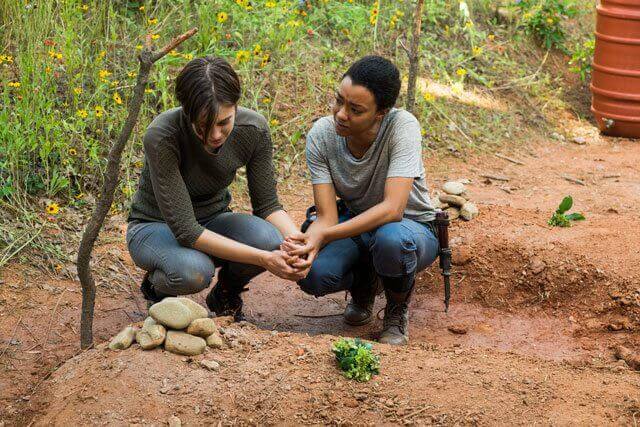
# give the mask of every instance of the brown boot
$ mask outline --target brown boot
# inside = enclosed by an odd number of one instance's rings
[[[346,324],[353,326],[361,326],[370,323],[373,319],[373,308],[377,291],[380,281],[376,273],[372,271],[363,271],[366,266],[354,271],[354,282],[351,291],[351,299],[346,308],[343,317]]]
[[[384,313],[383,329],[378,341],[382,343],[394,345],[407,345],[409,340],[408,331],[408,321],[409,319],[408,306],[413,289],[413,286],[409,291],[398,293],[390,291],[385,289],[385,293],[387,301]]]

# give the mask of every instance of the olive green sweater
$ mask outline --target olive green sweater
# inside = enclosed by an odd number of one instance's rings
[[[139,221],[166,222],[181,245],[191,247],[204,230],[203,224],[228,209],[232,197],[228,189],[240,167],[246,166],[249,192],[254,215],[265,218],[282,207],[277,197],[272,156],[272,143],[267,123],[263,115],[238,106],[234,127],[223,146],[214,154],[207,153],[181,108],[175,108],[162,113],[154,119],[147,129],[143,140],[145,160],[137,191],[133,197],[128,221]]]

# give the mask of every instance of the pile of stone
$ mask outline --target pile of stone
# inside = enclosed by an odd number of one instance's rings
[[[109,348],[113,350],[122,350],[128,348],[136,341],[143,350],[151,350],[164,344],[164,349],[173,353],[190,356],[202,354],[207,346],[215,348],[220,348],[224,345],[216,322],[208,316],[208,311],[199,304],[189,298],[169,297],[149,307],[149,316],[143,323],[141,327],[130,325],[126,327],[110,341]]]
[[[478,216],[479,212],[478,208],[473,202],[469,201],[470,197],[466,190],[464,182],[454,181],[449,181],[444,184],[441,189],[443,193],[437,195],[434,199],[435,208],[448,212],[450,221],[460,218],[469,221]]]

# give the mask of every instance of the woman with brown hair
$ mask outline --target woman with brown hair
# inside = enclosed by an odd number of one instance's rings
[[[240,294],[251,279],[265,270],[285,279],[300,280],[307,272],[290,266],[291,260],[279,247],[283,239],[296,232],[296,227],[278,200],[272,158],[272,144],[266,119],[257,112],[238,106],[241,91],[239,78],[231,66],[223,59],[209,56],[192,60],[181,71],[176,81],[175,92],[180,105],[157,116],[147,128],[144,139],[145,160],[137,191],[133,197],[126,240],[133,261],[147,272],[141,286],[141,291],[150,304],[165,297],[195,293],[208,287],[217,267],[220,267],[217,283],[206,299],[208,307],[218,315],[233,314],[237,320],[242,319],[242,301]],[[231,212],[229,186],[233,181],[238,169],[245,166],[253,215]]]

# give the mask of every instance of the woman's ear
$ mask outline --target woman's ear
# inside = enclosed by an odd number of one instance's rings
[[[390,111],[390,108],[385,108],[387,109],[380,110],[376,112],[376,119],[382,120],[386,114]]]

